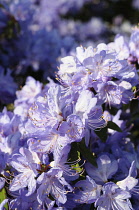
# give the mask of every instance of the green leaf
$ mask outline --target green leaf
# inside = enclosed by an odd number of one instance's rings
[[[111,115],[116,115],[116,114],[118,110],[116,107],[111,106],[108,110],[109,111]]]
[[[13,111],[14,109],[14,104],[10,103],[12,104],[9,104],[6,106],[8,111]]]
[[[104,142],[106,142],[108,135],[108,128],[109,128],[116,131],[121,132],[122,132],[121,128],[115,123],[111,121],[108,121],[107,126],[98,131],[96,129],[95,131],[96,135]]]
[[[121,128],[115,123],[111,121],[108,121],[107,126],[107,128],[109,128],[116,131],[121,132],[122,132]]]
[[[5,199],[7,198],[6,191],[4,187],[0,192],[0,203]],[[5,204],[4,206],[6,209],[7,210],[8,210],[8,204]]]
[[[139,101],[134,99],[134,101],[133,99],[130,103],[130,110],[131,114],[136,114],[138,112],[139,108]]]
[[[80,152],[78,150],[77,143],[75,142],[74,141],[71,145],[71,149],[69,154],[68,159],[70,162],[75,161],[79,159],[80,159]]]
[[[101,130],[97,131],[95,131],[96,135],[104,142],[106,142],[107,138],[107,127],[102,128]]]
[[[85,140],[83,139],[81,142],[77,143],[78,147],[79,150],[82,156],[93,165],[96,166],[97,166],[96,159],[93,154],[94,153],[90,153],[92,152],[87,148],[85,144]]]

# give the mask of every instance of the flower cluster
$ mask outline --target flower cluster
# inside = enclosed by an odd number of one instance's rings
[[[103,42],[88,47],[78,46],[75,50],[71,51],[76,42],[70,33],[68,37],[66,30],[72,21],[63,17],[76,13],[84,5],[90,5],[90,0],[77,1],[73,0],[69,3],[65,0],[51,1],[24,0],[19,1],[3,0],[0,4],[0,33],[0,49],[2,53],[0,60],[0,100],[1,104],[0,123],[0,210],[61,210],[81,209],[112,210],[139,210],[139,185],[138,181],[139,175],[139,146],[138,139],[139,133],[138,129],[139,117],[139,78],[138,74],[139,56],[139,30],[136,26],[128,38],[119,34],[115,36],[114,41],[107,44]],[[73,34],[77,36],[83,30],[89,29],[94,22],[93,17],[88,23],[74,22]],[[87,43],[91,32],[88,30],[85,35],[80,36],[79,40],[85,39]],[[58,63],[58,56],[60,60],[57,71],[51,79],[48,70],[52,73]],[[106,26],[102,26],[102,30],[94,32],[98,36],[107,30]],[[39,80],[31,75],[38,75]],[[48,13],[43,9],[48,7]],[[98,24],[103,25],[100,19]]]
[[[122,113],[122,104],[128,104],[135,96],[132,88],[138,85],[138,75],[135,67],[126,55],[124,57],[120,56],[119,48],[114,47],[122,37],[117,37],[114,43],[106,44],[99,44],[96,48],[90,47],[86,49],[79,47],[76,48],[76,54],[62,58],[57,77],[59,84],[54,82],[50,79],[48,84],[44,85],[30,76],[21,90],[16,91],[17,98],[14,103],[14,112],[10,112],[4,109],[0,116],[1,130],[1,150],[0,155],[2,159],[1,172],[1,189],[5,186],[10,197],[4,201],[8,202],[10,209],[28,208],[39,209],[49,209],[61,207],[65,209],[80,208],[81,205],[87,205],[89,209],[93,205],[99,209],[132,209],[131,198],[138,202],[136,196],[138,193],[138,181],[137,177],[138,161],[138,152],[136,152],[128,137],[130,130],[126,125],[125,121],[119,119]],[[107,128],[107,135],[105,144],[101,139],[100,131]],[[111,108],[116,106],[120,109],[114,117],[111,112]],[[127,49],[125,44],[123,51]],[[76,157],[74,160],[72,155]]]

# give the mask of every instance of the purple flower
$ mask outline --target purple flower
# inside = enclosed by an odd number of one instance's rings
[[[125,42],[124,37],[118,34],[118,36],[117,34],[114,40],[114,42],[109,43],[108,46],[109,50],[112,51],[117,52],[117,58],[120,60],[128,59],[129,55],[129,48],[127,43]]]
[[[80,167],[79,163],[80,159],[74,160],[76,161],[68,162],[68,157],[71,147],[69,143],[68,146],[67,144],[64,148],[60,148],[62,149],[58,151],[56,150],[55,150],[53,155],[54,159],[55,160],[50,163],[50,165],[53,169],[54,168],[61,170],[61,172],[64,178],[68,181],[76,180],[79,176],[80,172],[81,174],[83,170],[81,168],[82,164]]]
[[[125,81],[123,81],[119,84],[116,84],[118,83],[111,81],[107,81],[109,82],[103,83],[104,82],[97,83],[97,89],[98,95],[97,93],[98,98],[104,102],[107,102],[111,107],[111,104],[116,105],[116,104],[127,103],[133,98],[133,92],[131,91],[131,87],[132,87],[130,83]]]
[[[103,191],[103,195],[100,196],[95,203],[95,205],[97,208],[97,210],[126,210],[124,209],[129,210],[133,209],[129,200],[129,199],[131,196],[129,192],[122,190],[115,184],[113,182],[109,182],[105,184],[102,189]]]
[[[115,76],[118,80],[119,78],[121,83],[126,81],[131,84],[128,84],[128,88],[125,89],[130,89],[131,87],[129,88],[130,85],[133,86],[138,84],[138,81],[139,77],[137,73],[137,71],[134,65],[130,65],[126,62],[128,61],[120,61],[122,62],[122,66],[123,66],[118,73],[118,74],[115,75]]]
[[[98,168],[94,167],[92,164],[88,163],[85,166],[87,172],[89,176],[95,180],[97,184],[98,183],[101,184],[107,182],[108,180],[108,179],[112,178],[113,175],[117,172],[118,168],[118,164],[116,160],[113,160],[113,161],[106,155],[101,155],[97,160],[97,162]]]
[[[16,98],[15,102],[15,106],[16,106],[21,103],[26,102],[30,104],[32,104],[34,101],[35,96],[39,94],[41,92],[42,88],[42,84],[38,81],[36,81],[33,77],[29,76],[30,77],[27,77],[25,85],[23,86],[21,90],[16,91],[17,100]]]
[[[84,50],[82,47],[79,47],[75,50],[77,50],[76,56],[75,57],[71,56],[66,57],[62,59],[63,64],[60,65],[59,74],[62,80],[62,76],[65,74],[75,74],[79,72],[86,71],[90,76],[89,75],[90,81],[90,87],[92,82],[92,81],[100,79],[104,77],[111,77],[115,75],[122,67],[122,65],[119,61],[116,56],[117,55],[114,51],[114,53],[109,52],[107,46],[107,45],[103,44],[99,44],[96,49],[91,48],[93,47],[88,47],[88,48]]]
[[[21,21],[30,20],[33,12],[33,5],[31,1],[32,0],[26,1],[28,0],[22,1],[22,0],[19,2],[18,0],[17,2],[15,1],[11,2],[9,8],[11,13],[13,13],[13,14],[17,20]]]
[[[40,153],[46,153],[57,152],[57,155],[60,154],[61,151],[64,147],[72,142],[67,136],[61,136],[56,130],[50,129],[52,130],[46,129],[47,130],[40,135],[38,133],[35,138],[29,138],[28,141],[29,148],[33,151]]]
[[[90,91],[86,90],[85,90],[80,93],[79,97],[75,106],[75,113],[81,118],[83,123],[86,128],[89,128],[94,130],[98,128],[102,128],[105,124],[105,121],[102,116],[103,116],[102,108],[100,106],[96,106],[97,104],[97,98],[95,97],[93,97],[93,95]],[[83,99],[86,98],[86,100]]]
[[[17,175],[16,175],[12,181],[12,182],[10,185],[10,186],[9,190],[14,191],[16,191],[26,187],[28,187],[28,192],[26,195],[28,196],[32,194],[35,191],[36,187],[36,182],[35,177],[36,177],[38,173],[36,169],[37,169],[37,164],[34,162],[39,161],[39,160],[36,154],[37,153],[31,153],[28,149],[24,148],[20,148],[20,154],[14,154],[12,158],[11,164],[13,168],[14,168],[21,173]]]
[[[93,179],[92,179],[88,176],[86,176],[86,180],[82,180],[77,182],[75,185],[75,190],[74,201],[78,203],[92,203],[94,202],[99,198],[101,189],[101,185],[97,185]]]
[[[4,168],[5,169],[7,161],[7,155],[4,153],[0,151],[0,173],[3,172]]]
[[[44,205],[40,205],[40,203],[38,203],[37,199],[37,195],[38,194],[34,193],[28,196],[26,196],[27,192],[27,189],[22,189],[20,190],[18,195],[16,194],[14,199],[10,200],[9,208],[12,210],[18,209],[22,209],[27,210],[31,208],[37,210],[45,209]]]
[[[9,153],[10,155],[19,148],[19,144],[21,135],[19,131],[19,124],[21,123],[20,118],[19,116],[13,114],[12,112],[6,110],[8,109],[4,108],[2,112],[3,113],[0,113],[0,145],[1,151],[3,151],[5,153]]]
[[[71,187],[65,180],[61,175],[61,170],[51,168],[48,172],[44,173],[41,174],[37,180],[38,184],[40,184],[40,185],[37,191],[38,196],[37,197],[40,204],[42,204],[46,199],[50,194],[57,202],[62,203],[64,204],[67,200],[67,198],[66,194],[70,191],[72,191],[72,189]]]
[[[35,20],[40,23],[38,24],[42,27],[44,27],[50,29],[55,26],[58,26],[60,19],[60,15],[63,15],[69,12],[75,12],[83,6],[83,4],[91,0],[80,0],[79,2],[75,0],[71,0],[70,3],[64,0],[60,0],[54,4],[52,0],[52,2],[43,0],[40,2],[39,3],[39,7],[37,12],[36,13]],[[47,8],[47,12],[46,14],[45,8]]]
[[[17,88],[17,84],[14,81],[11,75],[11,73],[10,69],[8,69],[5,71],[0,65],[0,101],[3,103],[7,103],[5,104],[12,103],[14,101],[15,97],[15,92]]]
[[[62,100],[61,95],[61,90],[60,86],[55,84],[55,85],[50,86],[44,97],[42,96],[37,97],[37,98],[33,105],[29,110],[29,116],[32,121],[32,122],[36,127],[43,128],[49,127],[56,128],[58,127],[60,122],[62,122],[62,121],[64,117],[63,112],[64,114],[64,109],[66,106],[65,101]]]
[[[134,178],[133,176],[135,173],[136,168],[135,163],[135,161],[133,161],[129,170],[129,174],[126,178],[122,180],[117,182],[116,184],[123,190],[125,190],[131,193],[132,194],[133,192],[133,194],[137,193],[138,195],[139,191],[137,187],[134,186],[138,185],[138,179]]]
[[[79,116],[75,115],[69,115],[66,120],[67,121],[62,122],[62,123],[59,128],[59,132],[64,135],[66,134],[71,141],[74,140],[74,141],[81,140],[83,138],[84,134],[84,127],[82,122]]]
[[[6,137],[11,134],[13,134],[17,132],[18,132],[18,128],[20,123],[20,117],[16,115],[15,116],[12,112],[8,111],[7,112],[6,106],[0,114],[0,135]]]
[[[14,108],[14,113],[22,117],[22,119],[26,118],[28,113],[28,110],[32,104],[35,100],[36,96],[41,93],[42,89],[42,84],[38,81],[36,81],[33,77],[29,76],[26,80],[26,84],[23,86],[21,90],[16,91],[16,94],[17,98],[14,103],[15,109]]]
[[[0,177],[0,190],[4,187],[5,183],[5,178]]]
[[[16,132],[16,133],[10,135],[6,137],[0,137],[0,145],[1,151],[7,154],[11,155],[19,149],[20,142],[20,138],[21,136],[20,132]]]
[[[0,210],[1,210],[5,209],[4,206],[7,202],[8,204],[8,199],[4,199],[1,203],[0,206]]]
[[[136,29],[132,32],[130,39],[129,46],[131,55],[136,58],[136,59],[139,63],[139,29],[138,28],[134,28]]]

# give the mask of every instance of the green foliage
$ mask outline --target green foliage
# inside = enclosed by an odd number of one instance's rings
[[[96,135],[104,142],[106,142],[108,134],[107,131],[107,127],[105,127],[100,130],[99,131],[95,131]]]
[[[139,112],[139,100],[132,100],[130,103],[130,111],[132,115],[137,114],[135,113]]]
[[[12,104],[9,104],[6,106],[8,111],[13,111],[14,109],[14,104],[10,103]]]
[[[4,187],[0,192],[0,203],[5,199],[7,198],[6,191]],[[4,206],[6,210],[10,209],[8,208],[8,204],[5,204]]]
[[[77,143],[75,142],[74,141],[71,145],[71,149],[69,154],[68,161],[73,162],[71,161],[75,161],[79,159],[80,159],[80,152],[78,150]]]
[[[83,157],[84,157],[85,160],[89,161],[92,165],[97,166],[96,161],[96,159],[93,153],[87,148],[85,144],[85,140],[83,139],[81,142],[77,143],[78,147],[78,149]]]
[[[111,121],[108,121],[107,126],[107,128],[109,128],[116,131],[121,132],[122,132],[121,128],[115,123]]]
[[[96,135],[104,142],[106,142],[108,135],[108,129],[111,129],[118,132],[122,132],[121,128],[115,123],[111,121],[108,121],[107,126],[98,131],[95,131]]]

